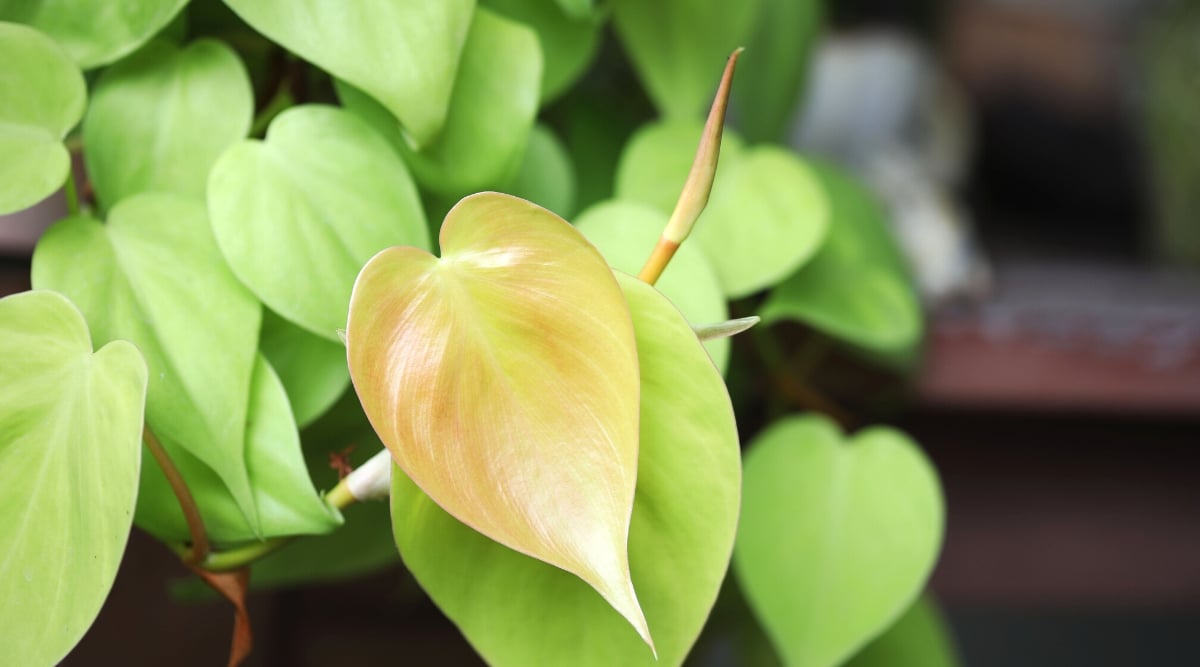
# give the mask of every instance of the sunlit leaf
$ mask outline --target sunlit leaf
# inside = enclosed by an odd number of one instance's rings
[[[570,14],[555,0],[482,0],[482,4],[511,19],[527,25],[536,32],[543,55],[544,69],[541,86],[541,98],[543,104],[561,95],[582,75],[597,53],[600,42],[602,20],[590,13],[590,8],[571,8],[578,13]]]
[[[629,274],[637,274],[649,256],[667,222],[667,216],[654,208],[635,202],[614,200],[591,207],[577,217],[575,224],[603,254],[612,267]],[[711,265],[697,245],[685,243],[681,246],[655,285],[683,314],[691,323],[710,323],[728,319],[728,310],[724,296]],[[724,369],[728,363],[729,343],[728,339],[710,340],[705,346],[719,370]]]
[[[576,179],[573,164],[563,145],[548,127],[538,124],[531,131],[520,169],[515,177],[502,191],[531,201],[565,218],[573,215],[576,195]]]
[[[627,538],[638,465],[638,361],[628,307],[605,260],[575,229],[551,213],[519,198],[486,192],[463,199],[447,216],[440,235],[441,260],[417,248],[392,248],[378,254],[363,269],[355,285],[347,331],[348,358],[354,385],[374,428],[405,472],[449,513],[498,542],[571,572],[591,585],[649,639],[628,571]]]
[[[827,239],[814,258],[797,272],[778,285],[760,311],[765,324],[785,320],[801,321],[833,337],[903,365],[911,364],[917,353],[923,329],[920,304],[899,251],[885,223],[882,210],[869,192],[850,177],[826,165],[819,165],[818,172],[831,207],[831,223]]]
[[[30,25],[54,38],[80,67],[88,69],[113,62],[134,51],[170,22],[188,0],[121,0],[118,7],[110,0],[0,0],[0,20],[13,21]]]
[[[339,85],[339,96],[347,107],[364,118],[379,132],[390,139],[421,185],[441,195],[455,197],[505,184],[516,174],[537,112],[542,59],[536,36],[529,28],[484,9],[475,12],[455,83],[450,108],[441,133],[417,151],[410,147],[395,122],[377,102],[344,83]]]
[[[215,40],[203,39],[182,49],[159,40],[105,71],[98,80],[82,127],[88,171],[100,203],[107,208],[129,195],[154,190],[204,197],[209,170],[224,150],[246,136],[250,126],[254,104],[250,82],[244,67],[233,49]]]
[[[682,316],[655,289],[626,276],[618,276],[633,316],[640,362],[641,402],[639,470],[629,538],[631,572],[658,651],[657,661],[631,628],[586,585],[562,571],[501,546],[460,523],[435,504],[398,470],[393,476],[393,523],[401,555],[418,581],[488,662],[499,667],[537,665],[618,666],[672,666],[681,664],[705,622],[724,578],[737,522],[741,467],[736,430],[725,386]]]
[[[4,661],[14,665],[56,664],[77,643],[97,615],[115,577],[129,535],[137,486],[143,411],[147,379],[146,365],[135,347],[126,341],[112,342],[95,353],[84,318],[65,297],[48,291],[26,292],[0,299],[0,517],[0,627],[4,628]]]
[[[825,2],[821,0],[760,0],[761,6],[754,29],[746,41],[747,48],[733,93],[738,127],[750,141],[782,141],[795,112],[807,79],[811,51],[822,26]]]
[[[349,372],[347,367],[344,346],[313,334],[283,319],[269,310],[264,310],[260,348],[278,374],[286,390],[293,414],[298,425],[304,427],[323,414],[344,392],[349,384]]]
[[[944,518],[941,489],[934,469],[915,444],[898,431],[873,427],[846,439],[826,417],[793,417],[775,424],[755,440],[746,458],[743,505],[733,567],[749,603],[787,664],[820,667],[838,665],[897,619],[919,594],[935,562],[941,542]]]
[[[214,231],[221,250],[238,278],[276,313],[331,341],[338,341],[336,331],[344,327],[353,282],[361,266],[380,249],[400,243],[428,248],[428,233],[416,189],[403,164],[386,142],[353,114],[332,107],[311,105],[291,108],[275,118],[264,141],[249,140],[236,145],[219,158],[210,175],[207,197]]]
[[[84,110],[86,92],[83,76],[60,47],[40,32],[24,26],[0,22],[0,100],[5,100],[0,106],[0,215],[29,207],[53,193],[66,179],[70,165],[70,155],[61,140],[78,121]]]
[[[173,457],[187,451],[212,470],[235,499],[250,526],[257,528],[258,520],[246,469],[244,443],[251,376],[261,316],[260,305],[226,267],[212,235],[202,203],[176,195],[149,193],[126,199],[112,209],[107,225],[83,216],[65,219],[49,229],[35,250],[32,271],[33,287],[59,290],[72,299],[88,319],[95,345],[122,338],[138,345],[151,372],[145,419]]]
[[[846,667],[888,667],[913,665],[923,667],[957,667],[959,663],[949,631],[934,601],[928,594],[918,598],[894,624],[846,663]]]
[[[668,118],[687,120],[702,118],[720,79],[721,67],[731,52],[740,46],[748,46],[746,39],[754,25],[760,0],[743,0],[731,2],[697,2],[693,0],[612,0],[613,24],[647,92],[662,115]]]
[[[647,123],[638,130],[623,148],[615,179],[615,191],[618,198],[644,202],[653,206],[668,215],[673,211],[694,159],[704,126],[701,120]],[[739,160],[744,149],[743,142],[735,132],[726,129],[723,133],[713,192],[709,201],[719,197],[728,173]],[[707,219],[702,213],[700,221]]]
[[[374,3],[331,3],[320,0],[225,0],[226,4],[255,29],[329,73],[348,82],[380,101],[405,128],[406,136],[420,147],[437,137],[446,118],[464,44],[475,7],[475,0],[396,0]]]

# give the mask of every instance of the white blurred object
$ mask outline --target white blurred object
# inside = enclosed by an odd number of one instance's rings
[[[875,31],[825,38],[815,51],[806,105],[792,135],[793,144],[803,151],[825,155],[851,168],[872,187],[888,208],[892,228],[913,267],[923,299],[931,306],[956,299],[979,297],[989,284],[989,270],[975,242],[968,216],[952,192],[964,177],[970,154],[970,116],[964,96],[915,40],[896,32]]]

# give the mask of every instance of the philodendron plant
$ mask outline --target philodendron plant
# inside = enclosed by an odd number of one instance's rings
[[[898,375],[913,367],[923,327],[906,271],[869,194],[841,171],[775,144],[801,88],[804,56],[821,17],[816,2],[673,0],[392,0],[376,3],[268,0],[132,0],[128,2],[0,0],[0,214],[24,209],[64,188],[69,215],[48,229],[32,255],[31,291],[0,299],[0,642],[13,665],[57,663],[85,634],[111,588],[132,525],[154,537],[240,610],[231,663],[249,651],[246,590],[346,577],[400,561],[485,661],[497,665],[681,665],[689,653],[737,650],[739,664],[953,664],[935,609],[921,594],[940,547],[943,508],[936,473],[908,437],[882,426],[845,436],[846,415],[805,384],[806,348],[795,351],[793,329]],[[640,126],[608,79],[625,71],[596,59],[609,19],[660,118]],[[745,43],[746,91],[733,97],[744,133],[723,132],[735,64]],[[732,51],[706,121],[701,117],[721,58]],[[743,463],[739,433],[753,436]]]

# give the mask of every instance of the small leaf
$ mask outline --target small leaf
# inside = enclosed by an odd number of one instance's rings
[[[353,114],[331,107],[311,105],[291,108],[275,118],[264,141],[248,140],[234,146],[219,158],[209,177],[208,200],[214,234],[224,255],[237,277],[274,312],[314,333],[336,342],[336,330],[344,327],[351,289],[359,269],[373,254],[395,243],[429,247],[428,232],[416,189],[402,162],[386,142]]]
[[[449,110],[441,133],[417,151],[409,146],[395,121],[377,102],[345,83],[338,85],[339,96],[347,107],[364,118],[379,132],[389,139],[422,186],[444,196],[455,197],[504,184],[516,174],[537,111],[542,62],[536,36],[529,28],[484,9],[476,11],[464,49]]]
[[[361,4],[329,3],[316,0],[224,0],[242,19],[267,37],[334,76],[348,82],[381,102],[404,127],[406,136],[418,146],[425,146],[439,134],[447,115],[461,55],[475,7],[475,0],[394,0],[383,3]]]
[[[535,203],[565,218],[571,216],[575,211],[576,181],[573,164],[563,145],[548,127],[538,124],[531,131],[521,166],[516,176],[503,191]]]
[[[658,650],[657,660],[626,623],[582,582],[560,570],[501,546],[467,527],[442,510],[398,470],[393,475],[393,525],[401,556],[420,584],[488,662],[499,667],[537,665],[667,667],[681,664],[701,631],[724,578],[736,529],[740,491],[740,455],[732,410],[724,384],[681,315],[656,290],[628,276],[617,275],[633,316],[640,362],[641,403],[639,469],[629,537],[631,572]]]
[[[592,14],[589,8],[570,14],[555,0],[482,0],[481,4],[512,20],[525,24],[536,32],[543,56],[542,60],[545,66],[541,84],[541,99],[543,105],[561,95],[581,76],[598,52],[603,21]]]
[[[657,122],[643,125],[626,144],[622,152],[615,178],[615,189],[618,198],[644,202],[669,215],[673,210],[689,174],[704,127],[702,121]],[[739,161],[744,148],[742,140],[734,131],[724,131],[721,142],[712,197],[717,195],[734,163]],[[702,212],[700,220],[706,217]]]
[[[291,323],[268,310],[264,310],[260,344],[260,348],[278,374],[286,390],[293,414],[298,425],[302,428],[319,417],[336,402],[349,385],[349,373],[346,362],[344,345],[317,336]]]
[[[920,593],[938,555],[944,522],[942,496],[936,473],[919,449],[900,432],[878,427],[859,432],[847,443],[835,425],[823,416],[792,417],[768,428],[751,446],[745,462],[745,492],[733,567],[750,605],[787,664],[825,667],[839,664],[890,625]]]
[[[119,9],[109,0],[0,0],[0,19],[29,24],[55,39],[81,68],[89,69],[113,62],[134,51],[170,22],[186,4],[188,0],[122,0]]]
[[[647,92],[662,115],[669,119],[692,120],[702,116],[717,86],[721,66],[730,53],[745,43],[755,22],[760,0],[743,0],[735,2],[696,2],[692,0],[612,0],[613,24]]]
[[[738,124],[744,135],[752,141],[776,142],[783,140],[795,113],[807,80],[811,52],[822,27],[825,3],[821,0],[759,0],[762,4],[752,36],[747,39],[748,49],[738,85],[734,90]]]
[[[636,274],[648,257],[667,221],[667,215],[644,204],[624,201],[610,201],[591,207],[577,218],[576,225],[603,254],[613,268],[631,274]],[[685,244],[680,247],[655,286],[664,295],[692,322],[712,322],[728,319],[728,308],[712,266],[697,246]],[[727,366],[730,346],[728,340],[714,340],[705,345],[716,366],[723,371]]]
[[[249,77],[235,51],[216,40],[202,39],[182,49],[164,42],[155,42],[107,70],[99,78],[83,126],[86,162],[99,202],[106,208],[133,194],[148,191],[167,191],[204,198],[209,171],[221,152],[247,135],[253,113],[254,102]]]
[[[751,316],[702,325],[693,325],[693,328],[701,342],[728,338],[748,330],[760,322],[760,318],[756,316]]]
[[[919,665],[923,667],[957,667],[959,663],[949,631],[934,600],[927,594],[918,598],[894,624],[846,663],[846,667],[890,667],[898,665]]]
[[[827,239],[812,261],[777,286],[759,312],[765,324],[786,320],[800,321],[881,358],[903,366],[911,365],[915,361],[923,329],[923,323],[919,300],[910,281],[904,261],[884,221],[883,212],[870,193],[849,176],[822,164],[817,171],[831,205],[831,225]]]
[[[0,98],[5,102],[0,107],[0,215],[29,207],[53,193],[66,180],[70,166],[70,156],[61,140],[82,116],[87,92],[82,74],[57,44],[36,30],[20,25],[0,22],[0,62],[5,63],[0,78]],[[6,7],[0,3],[0,18]]]
[[[79,641],[100,610],[116,576],[130,530],[140,462],[140,442],[147,377],[146,365],[135,347],[126,341],[112,342],[95,353],[84,318],[66,298],[50,291],[20,293],[0,300],[0,517],[0,627],[4,627],[4,660],[15,665],[56,664]]]
[[[367,416],[401,468],[445,510],[500,543],[571,572],[592,586],[650,642],[628,571],[627,541],[637,470],[638,363],[628,308],[605,260],[575,229],[546,210],[508,195],[485,193],[465,198],[449,212],[440,234],[441,260],[417,248],[390,248],[365,265],[355,285],[347,331],[347,349],[352,379]]]

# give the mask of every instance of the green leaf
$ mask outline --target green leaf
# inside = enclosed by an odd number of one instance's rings
[[[245,464],[252,486],[253,499],[261,527],[256,529],[243,519],[238,505],[210,469],[185,451],[172,452],[172,460],[184,477],[197,502],[210,538],[221,546],[284,535],[327,533],[342,523],[340,514],[325,503],[315,490],[307,472],[296,427],[282,383],[263,355],[255,357],[249,398],[245,444]],[[136,519],[139,527],[164,540],[185,541],[189,534],[184,517],[161,469],[155,464],[143,467]]]
[[[344,345],[320,337],[292,324],[269,310],[264,310],[260,343],[261,350],[278,374],[285,388],[297,424],[302,428],[321,416],[344,392],[349,384],[349,374]]]
[[[59,290],[73,299],[88,318],[96,345],[117,339],[128,339],[141,349],[151,373],[145,419],[174,459],[188,452],[210,469],[236,500],[250,527],[259,526],[244,457],[245,422],[261,309],[250,293],[230,274],[215,244],[203,204],[177,195],[150,192],[123,201],[112,210],[107,226],[85,216],[70,217],[49,228],[34,252],[32,272],[33,286]]]
[[[539,123],[532,128],[521,166],[516,176],[503,191],[539,204],[564,218],[570,217],[574,211],[576,188],[574,168],[566,149],[550,129]]]
[[[917,446],[900,432],[880,427],[863,430],[847,441],[832,422],[821,416],[789,417],[771,426],[753,442],[745,461],[745,481],[742,512],[733,567],[748,601],[787,664],[820,667],[837,665],[886,628],[917,598],[936,560],[941,541],[944,522],[942,496],[936,472]]]
[[[543,105],[564,93],[584,72],[596,56],[600,42],[602,20],[590,13],[590,9],[570,15],[556,0],[483,0],[482,4],[508,18],[526,25],[535,31],[541,48],[545,68],[542,78],[540,95]]]
[[[647,205],[633,202],[614,200],[591,207],[577,218],[576,225],[602,253],[613,268],[636,276],[650,254],[667,222],[667,215]],[[686,243],[681,246],[656,284],[656,288],[673,303],[690,322],[704,324],[728,320],[728,308],[715,273],[708,260],[696,245]],[[730,343],[727,337],[706,342],[704,346],[718,368],[723,370],[727,367]]]
[[[575,18],[584,18],[593,15],[595,10],[594,5],[594,0],[555,0],[564,13]]]
[[[80,67],[88,69],[113,62],[134,51],[167,25],[186,4],[188,0],[122,0],[117,8],[111,0],[0,0],[0,19],[28,24],[54,38]]]
[[[948,629],[934,601],[928,594],[917,599],[899,620],[846,663],[847,667],[885,667],[915,665],[922,667],[957,667],[959,663]]]
[[[915,360],[923,329],[921,309],[902,257],[884,221],[883,212],[870,193],[850,177],[830,167],[822,165],[817,170],[830,203],[832,223],[826,241],[812,261],[777,286],[761,309],[760,314],[766,324],[784,320],[800,321],[863,350],[902,365],[909,365]]]
[[[420,147],[436,139],[446,118],[462,52],[475,7],[475,0],[403,0],[366,4],[331,3],[320,0],[225,0],[227,5],[259,32],[334,76],[348,82],[378,100],[404,126],[406,138]]]
[[[463,199],[448,213],[440,234],[441,259],[417,248],[399,247],[380,252],[364,267],[355,284],[346,336],[351,376],[367,416],[398,464],[448,512],[493,539],[579,576],[611,603],[651,643],[628,570],[627,539],[637,473],[638,360],[628,308],[608,265],[580,233],[555,215],[524,200],[497,193],[482,193]]]
[[[737,47],[744,46],[756,19],[760,0],[745,0],[733,2],[697,2],[693,0],[612,0],[612,9],[615,28],[647,92],[662,115],[671,119],[691,120],[703,117],[716,89],[725,60]]]
[[[311,105],[291,108],[276,117],[264,141],[248,140],[234,146],[219,158],[210,175],[207,199],[218,244],[237,277],[274,312],[318,335],[337,342],[337,330],[344,327],[353,282],[361,266],[380,249],[399,244],[429,247],[428,232],[417,192],[402,162],[384,140],[354,115],[332,107]]]
[[[736,428],[724,384],[683,317],[655,289],[626,276],[618,276],[634,319],[641,373],[641,406],[639,471],[629,539],[631,572],[658,650],[658,662],[625,622],[581,581],[558,569],[505,548],[458,522],[423,494],[399,469],[393,474],[393,527],[403,560],[424,589],[491,665],[666,666],[681,664],[705,622],[726,571],[738,515],[740,467]]]
[[[4,65],[0,72],[0,97],[4,102],[0,107],[0,215],[29,207],[53,193],[66,180],[71,161],[62,139],[81,117],[86,101],[85,83],[82,74],[60,47],[40,32],[24,26],[0,22],[0,60]]]
[[[829,222],[828,207],[816,170],[790,151],[768,146],[746,149],[732,132],[725,132],[714,186],[707,206],[697,222],[693,237],[709,257],[727,296],[734,299],[754,293],[788,276],[812,257],[823,242]],[[703,127],[700,122],[674,122],[652,124],[640,131],[626,146],[617,175],[617,197],[647,202],[669,214],[686,179]]]
[[[99,78],[82,128],[88,172],[100,203],[106,208],[135,193],[158,190],[204,198],[209,170],[223,151],[247,135],[252,118],[254,103],[249,77],[237,54],[225,44],[205,38],[182,49],[159,40],[105,71]]]
[[[147,377],[146,365],[135,347],[126,341],[113,342],[94,353],[85,320],[67,299],[53,292],[35,291],[0,298],[0,517],[0,620],[3,629],[5,662],[22,665],[56,664],[79,641],[99,611],[114,581],[130,530],[140,462],[140,442]]]
[[[444,196],[455,197],[502,185],[512,179],[517,171],[537,112],[542,59],[536,36],[529,28],[480,8],[476,13],[464,48],[448,114],[441,134],[418,151],[411,148],[395,122],[380,105],[359,91],[342,83],[338,86],[339,96],[347,107],[361,116],[391,141],[422,186]]]
[[[748,38],[733,91],[738,127],[750,141],[783,141],[806,83],[812,49],[823,23],[824,5],[823,0],[759,0],[762,4],[752,36]]]

